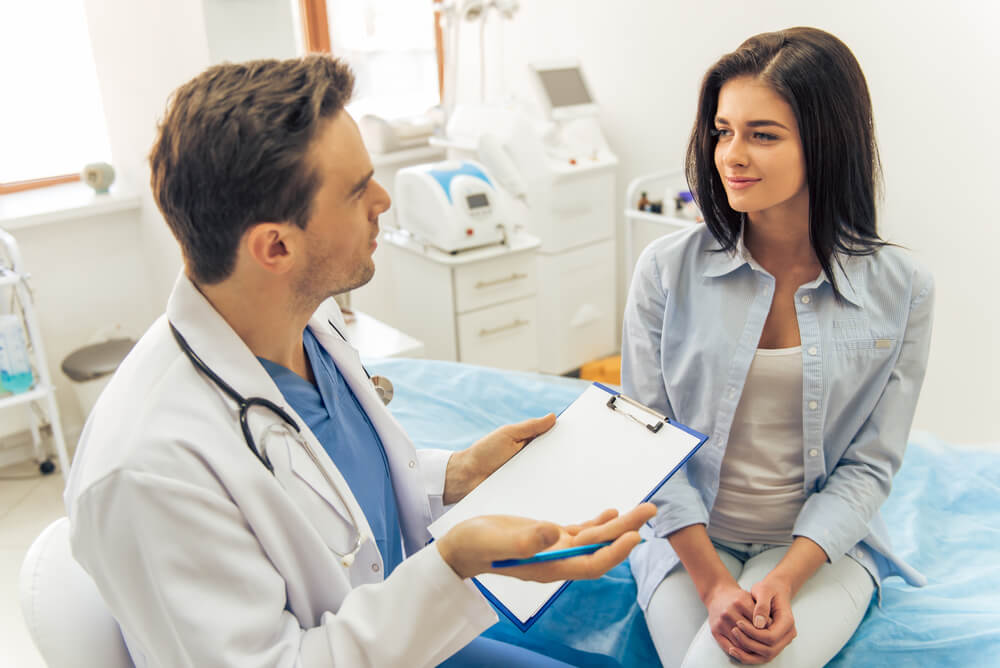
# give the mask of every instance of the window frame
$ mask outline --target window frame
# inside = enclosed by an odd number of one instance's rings
[[[329,22],[327,13],[326,0],[299,0],[300,12],[305,48],[307,53],[319,52],[324,53],[331,53]],[[439,98],[444,100],[444,69],[443,36],[440,20],[440,11],[436,9],[433,14],[434,20],[435,41],[439,90]]]
[[[8,182],[0,182],[0,195],[3,195],[62,184],[81,181],[81,174],[64,174],[53,176],[27,180]]]

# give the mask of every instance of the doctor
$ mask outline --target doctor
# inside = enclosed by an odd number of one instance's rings
[[[103,394],[85,427],[65,493],[74,555],[93,578],[119,624],[132,657],[139,666],[426,666],[441,663],[495,622],[495,614],[467,578],[490,570],[491,561],[577,544],[615,541],[591,556],[507,569],[509,575],[540,581],[597,577],[624,559],[638,541],[637,528],[654,514],[649,503],[618,517],[611,511],[573,528],[515,517],[483,517],[465,522],[431,545],[426,527],[443,506],[457,501],[555,420],[552,415],[499,429],[463,452],[417,451],[382,402],[349,342],[333,296],[371,280],[379,215],[391,205],[387,193],[377,182],[356,126],[344,109],[354,80],[347,66],[326,56],[300,59],[217,65],[178,89],[171,99],[150,158],[153,194],[182,251],[185,265],[162,316],[141,339]]]

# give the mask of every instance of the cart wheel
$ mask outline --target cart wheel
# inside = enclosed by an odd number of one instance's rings
[[[47,459],[40,463],[39,468],[40,472],[44,475],[52,474],[55,470],[55,464],[51,460]]]

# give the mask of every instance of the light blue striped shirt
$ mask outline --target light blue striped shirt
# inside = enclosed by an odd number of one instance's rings
[[[845,301],[838,303],[825,273],[795,291],[795,304],[802,345],[804,490],[807,496],[792,533],[815,541],[832,561],[847,555],[865,566],[877,581],[890,575],[901,575],[910,584],[923,585],[924,577],[891,553],[887,531],[878,510],[890,492],[892,479],[901,463],[927,361],[931,331],[934,288],[932,276],[900,248],[886,247],[871,256],[842,257],[843,269],[834,264],[834,276]],[[723,253],[704,224],[658,239],[643,252],[636,266],[624,317],[622,363],[623,392],[710,437],[697,454],[653,496],[659,513],[644,531],[648,541],[633,552],[630,561],[637,582],[639,603],[644,609],[657,585],[678,560],[665,536],[691,524],[707,523],[718,489],[721,466],[732,422],[772,301],[776,280],[740,246],[735,253]]]

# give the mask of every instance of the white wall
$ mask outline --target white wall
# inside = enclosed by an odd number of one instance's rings
[[[956,442],[1000,442],[1000,413],[995,379],[1000,377],[1000,359],[995,350],[1000,302],[992,293],[993,261],[999,241],[991,194],[994,179],[993,150],[1000,142],[1000,129],[989,117],[1000,105],[995,67],[1000,60],[1000,5],[984,0],[946,3],[919,0],[906,3],[858,0],[824,3],[786,0],[675,2],[628,0],[612,3],[595,0],[549,0],[523,3],[517,17],[502,26],[504,77],[512,88],[524,84],[524,65],[531,60],[568,55],[579,59],[602,109],[602,126],[620,158],[619,196],[630,179],[648,172],[681,166],[702,74],[713,61],[754,33],[807,24],[835,33],[853,49],[869,79],[886,178],[886,194],[880,220],[885,236],[912,249],[934,272],[937,283],[936,317],[929,370],[914,426]],[[471,96],[477,96],[478,54],[464,51],[463,83]],[[624,302],[625,276],[619,278],[620,305]]]

